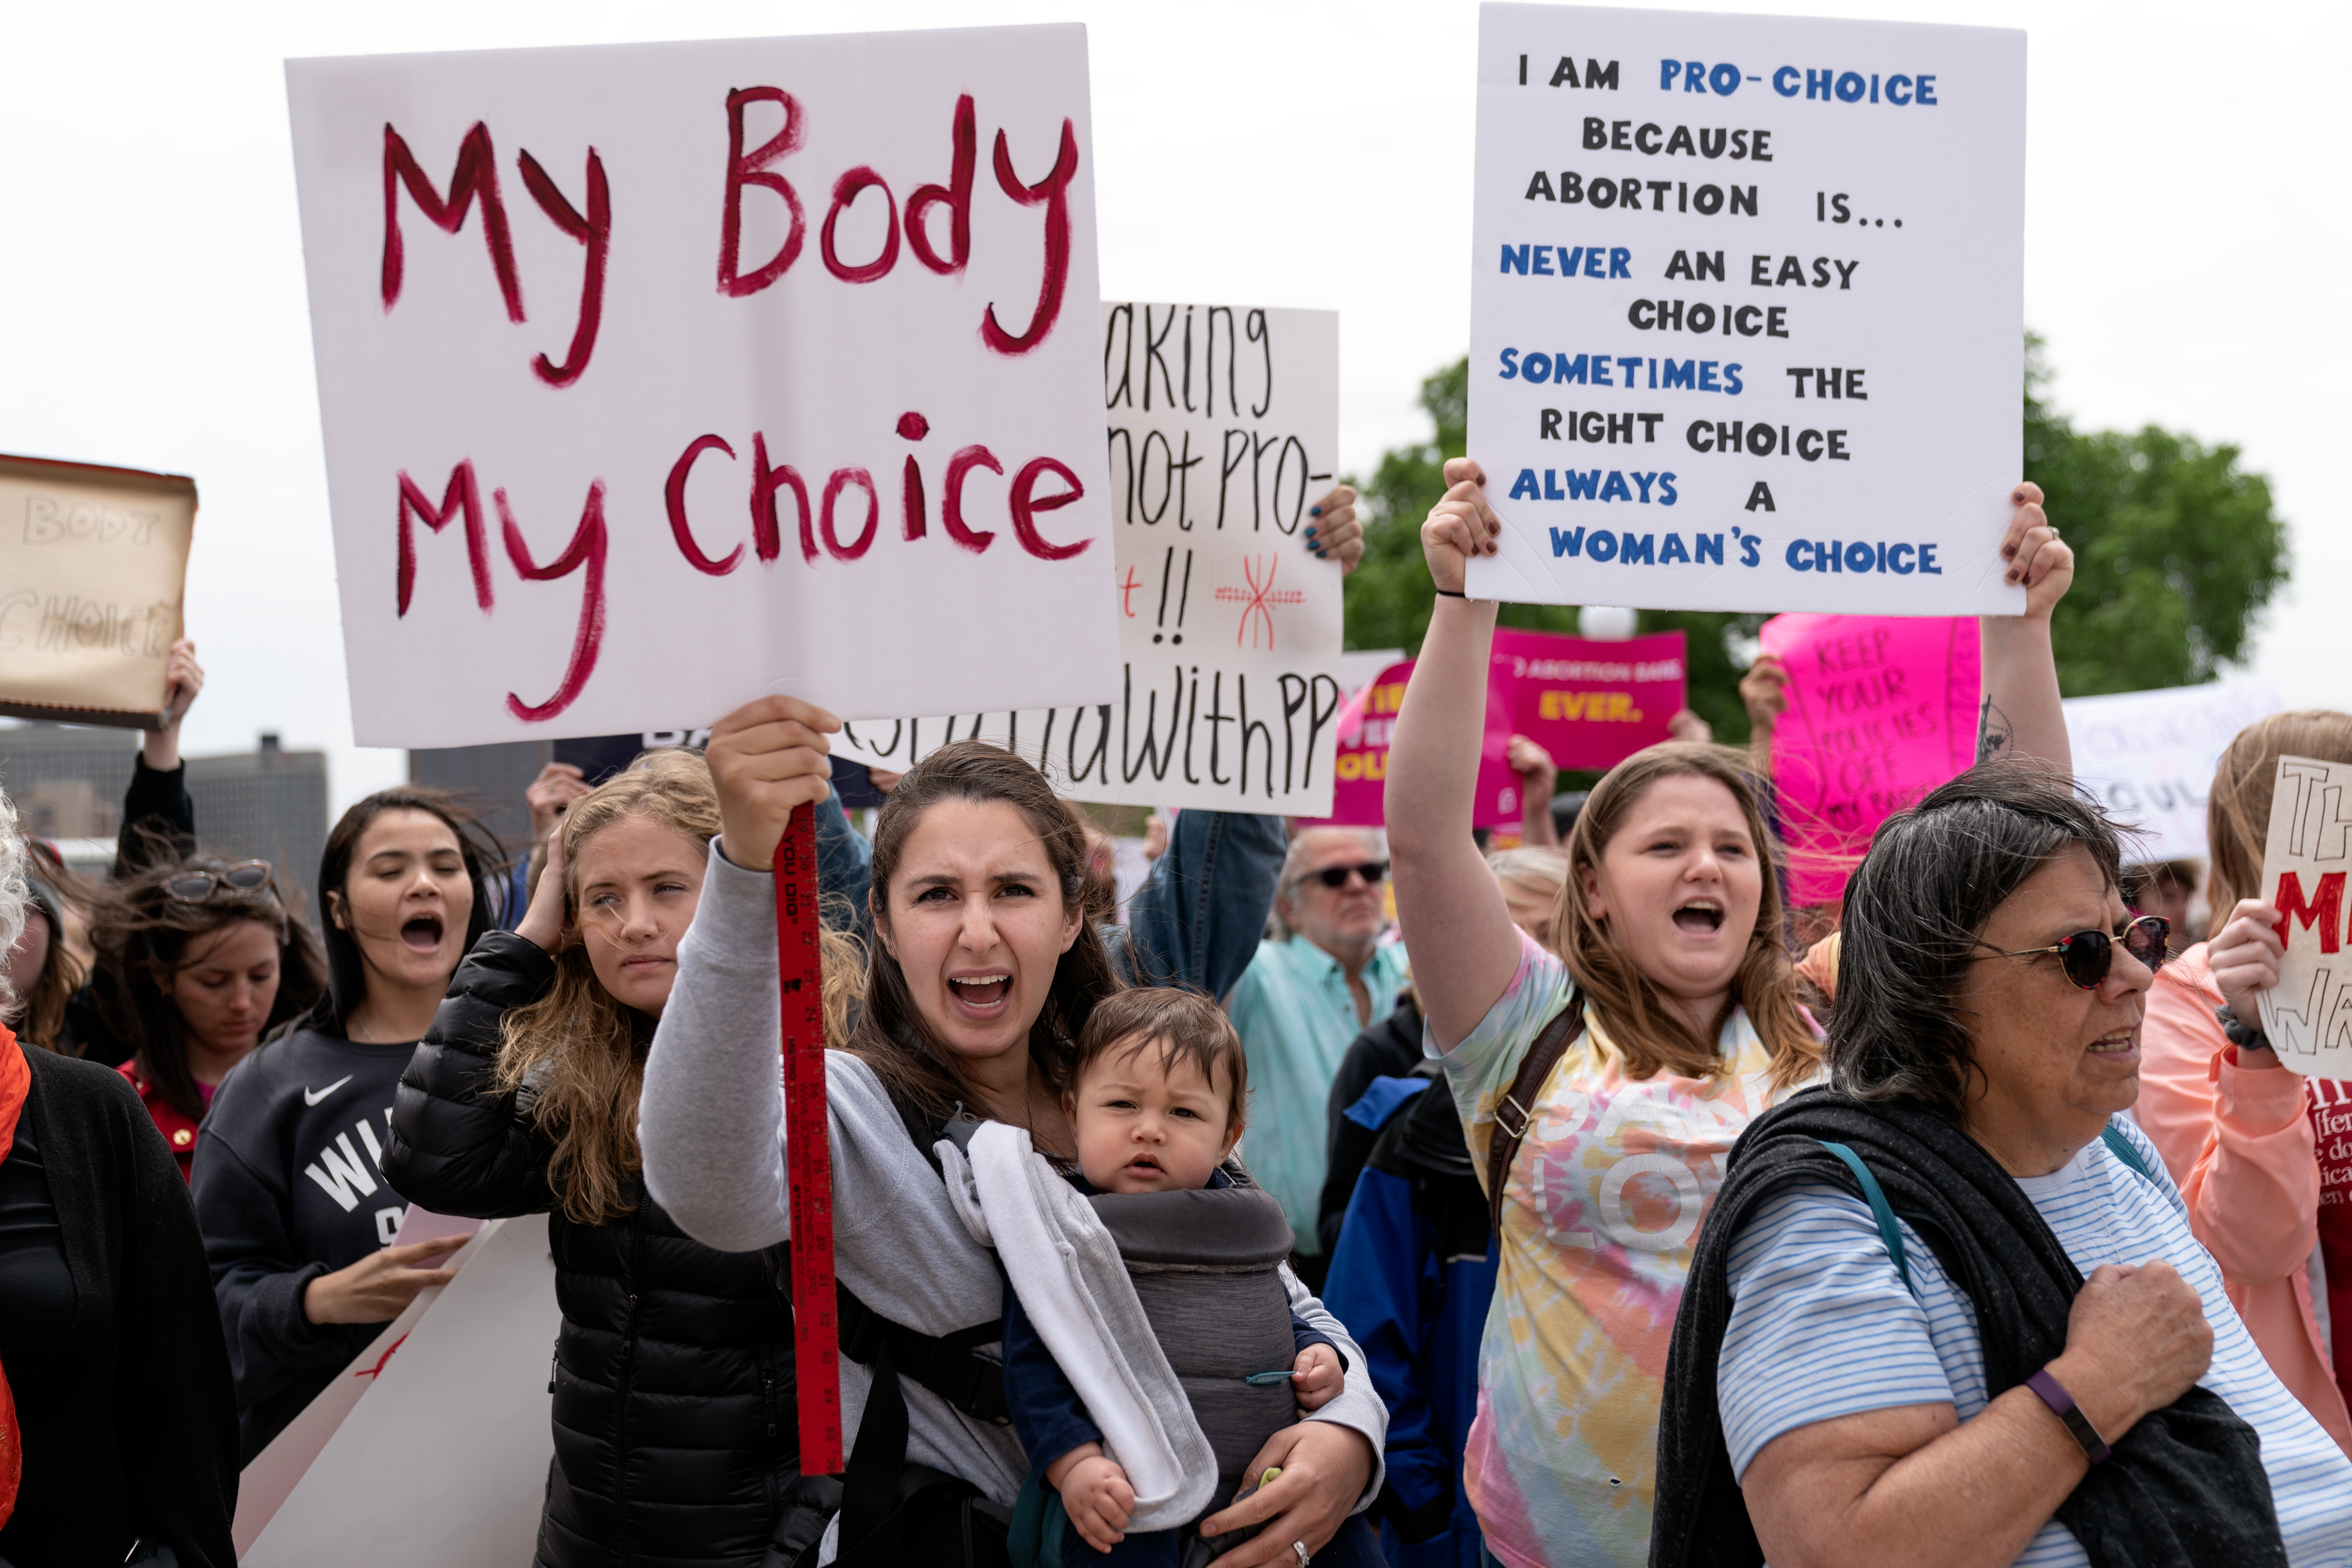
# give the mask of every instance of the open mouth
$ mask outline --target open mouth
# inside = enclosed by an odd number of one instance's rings
[[[1689,932],[1713,933],[1722,928],[1724,910],[1719,903],[1712,900],[1699,899],[1682,905],[1674,911],[1673,920],[1680,930]]]
[[[401,939],[410,950],[420,953],[436,952],[442,943],[446,926],[440,915],[420,914],[409,919],[401,929]]]
[[[1126,1170],[1131,1174],[1158,1176],[1165,1173],[1155,1156],[1146,1153],[1138,1153],[1127,1163]]]
[[[2138,1053],[2137,1030],[2117,1032],[2095,1040],[2088,1048],[2090,1053],[2105,1056],[2112,1059],[2126,1057],[2137,1057]]]
[[[950,977],[950,995],[969,1008],[984,1011],[1001,1007],[1008,1000],[1011,982],[1009,973],[999,973],[990,974]]]

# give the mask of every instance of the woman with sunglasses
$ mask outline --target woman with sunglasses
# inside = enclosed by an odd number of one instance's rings
[[[187,1176],[216,1088],[267,1032],[309,1009],[324,990],[325,966],[315,936],[282,905],[267,862],[196,858],[153,867],[102,891],[89,926],[97,960],[87,991],[88,1013],[122,1058],[118,1070],[130,1081]]]
[[[502,857],[469,818],[436,792],[400,787],[377,793],[350,807],[327,838],[319,877],[325,918],[326,986],[307,1013],[247,1058],[219,1089],[194,1166],[192,1186],[236,1384],[246,1458],[259,1451],[423,1289],[453,1277],[436,1265],[463,1237],[392,1247],[406,1203],[384,1179],[385,1141],[399,1077],[428,1027],[464,952],[491,924],[487,895]]]
[[[2165,967],[2149,994],[2143,1034],[2142,1094],[2135,1113],[2180,1188],[2195,1233],[2219,1263],[2227,1292],[2273,1370],[2340,1446],[2352,1452],[2347,1388],[2352,1385],[2352,1102],[2343,1083],[2303,1077],[2284,1066],[2263,1033],[2259,998],[2279,980],[2281,912],[2262,901],[2263,860],[2279,757],[2289,755],[2352,763],[2352,714],[2313,710],[2269,716],[2242,731],[2223,752],[2209,795],[2210,898],[2216,932]]]
[[[1337,1072],[1351,1043],[1375,1019],[1387,1017],[1409,975],[1404,948],[1381,940],[1389,924],[1383,896],[1387,875],[1385,852],[1377,832],[1357,827],[1311,827],[1291,841],[1274,899],[1283,939],[1265,942],[1231,993],[1230,1014],[1244,1046],[1252,1095],[1245,1157],[1255,1180],[1282,1202],[1295,1236],[1293,1266],[1310,1287],[1319,1287],[1326,1267],[1317,1216],[1327,1172],[1327,1108]]]
[[[1729,1150],[1754,1117],[1819,1079],[1822,1052],[1782,940],[1783,909],[1770,830],[1744,755],[1689,742],[1654,746],[1618,764],[1595,786],[1570,832],[1569,873],[1546,947],[1513,928],[1507,900],[1471,838],[1478,736],[1496,606],[1465,597],[1468,558],[1496,553],[1500,528],[1477,463],[1457,458],[1445,467],[1450,489],[1422,527],[1422,544],[1439,595],[1392,741],[1385,794],[1401,920],[1415,957],[1415,982],[1497,1231],[1497,1283],[1479,1356],[1480,1399],[1465,1452],[1464,1479],[1491,1554],[1514,1568],[1626,1568],[1650,1561],[1653,1521],[1666,1515],[1654,1468],[1665,1339]],[[2064,733],[2047,618],[2071,576],[2072,556],[2045,523],[2037,489],[2021,485],[2000,552],[2028,593],[2028,616],[1984,622],[1988,738],[2063,757]]]
[[[2352,1463],[2263,1362],[2150,1141],[2125,1115],[2139,1094],[2143,1006],[2166,953],[2164,921],[2134,917],[2120,900],[2117,830],[2060,775],[2031,761],[2000,761],[1975,768],[1884,824],[1845,892],[1838,994],[1827,1041],[1832,1085],[1759,1115],[1737,1143],[1696,1250],[1664,1370],[1653,1562],[2179,1564],[2341,1564],[2352,1557]]]

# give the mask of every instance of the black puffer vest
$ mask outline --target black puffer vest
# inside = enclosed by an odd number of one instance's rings
[[[1235,1495],[1244,1468],[1273,1435],[1297,1421],[1295,1394],[1287,1380],[1258,1387],[1246,1381],[1255,1373],[1289,1371],[1297,1356],[1287,1293],[1277,1272],[1294,1240],[1278,1200],[1255,1186],[1235,1186],[1153,1194],[1095,1194],[1088,1200],[1117,1244],[1154,1333],[1217,1458],[1219,1474],[1211,1511]]]
[[[554,1455],[536,1557],[544,1568],[759,1568],[798,1469],[792,1318],[763,1254],[719,1252],[691,1239],[640,1189],[630,1215],[608,1225],[581,1225],[551,1211],[548,1226],[562,1318],[551,1371]],[[491,931],[469,953],[398,1089],[384,1172],[401,1196],[440,1213],[490,1217],[556,1210],[546,1176],[551,1148],[520,1095],[498,1092],[494,1068],[502,1014],[541,994],[552,977],[551,960],[524,937]]]

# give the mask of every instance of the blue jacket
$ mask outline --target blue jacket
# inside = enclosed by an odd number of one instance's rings
[[[1346,1324],[1367,1357],[1367,1368],[1390,1411],[1384,1488],[1373,1505],[1384,1551],[1394,1568],[1479,1568],[1483,1536],[1462,1488],[1461,1458],[1476,1406],[1478,1350],[1498,1268],[1488,1240],[1488,1205],[1470,1163],[1449,1092],[1419,1077],[1375,1079],[1348,1116],[1379,1127],[1381,1132],[1356,1184],[1323,1291],[1324,1303]]]

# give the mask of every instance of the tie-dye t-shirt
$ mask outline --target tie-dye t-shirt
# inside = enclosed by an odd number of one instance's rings
[[[1498,1280],[1480,1352],[1478,1407],[1465,1455],[1465,1481],[1491,1552],[1510,1568],[1640,1568],[1647,1563],[1654,1500],[1656,1425],[1673,1326],[1698,1227],[1723,1179],[1723,1159],[1749,1120],[1787,1093],[1769,1087],[1769,1057],[1743,1009],[1734,1011],[1719,1040],[1730,1071],[1708,1080],[1663,1075],[1633,1081],[1591,1016],[1551,1073],[1507,1184]],[[1474,1032],[1442,1058],[1483,1180],[1494,1114],[1537,1036],[1567,1001],[1571,986],[1563,963],[1523,936],[1521,963],[1510,985]]]

